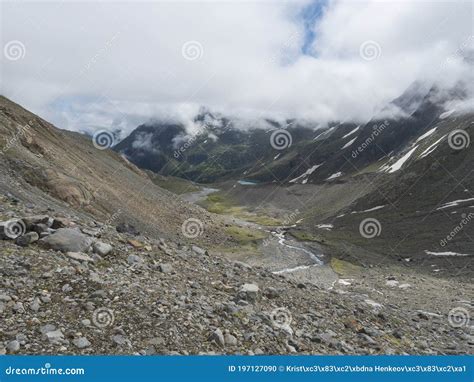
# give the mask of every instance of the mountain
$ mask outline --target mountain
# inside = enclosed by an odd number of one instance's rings
[[[176,138],[159,142],[159,150],[166,153],[160,172],[203,182],[213,182],[225,191],[219,197],[227,199],[227,204],[243,205],[274,217],[290,215],[297,211],[302,220],[292,232],[296,235],[333,245],[331,251],[339,256],[364,250],[364,255],[357,260],[363,263],[370,259],[376,262],[394,261],[415,263],[428,272],[435,270],[442,273],[469,274],[474,239],[474,225],[470,224],[474,211],[473,145],[470,140],[474,132],[474,113],[459,114],[454,110],[445,110],[444,105],[455,100],[463,99],[465,92],[460,85],[447,92],[432,86],[415,83],[367,123],[334,122],[325,127],[301,125],[294,121],[288,127],[273,123],[266,129],[239,130],[231,123],[207,116],[200,119],[214,121],[205,132],[189,139],[190,145],[175,158],[170,155],[176,148]],[[359,227],[364,217],[376,219],[382,227],[382,233],[369,240],[360,235]],[[129,150],[135,139],[132,135],[116,148],[135,163],[139,163],[136,155]],[[272,133],[283,133],[283,138],[291,139],[291,144],[284,147],[272,146]],[[165,128],[163,124],[155,124],[147,130],[153,135]],[[238,180],[257,182],[251,186],[238,184]],[[141,151],[142,158],[152,158],[146,151]],[[214,212],[222,208],[221,204],[211,207]],[[355,250],[347,250],[347,246],[356,246]],[[320,229],[321,224],[332,228]],[[179,134],[184,134],[182,125]]]
[[[195,117],[194,122],[197,127],[197,133],[193,135],[188,135],[183,125],[159,122],[152,122],[139,126],[126,138],[114,147],[116,151],[124,155],[133,163],[142,168],[154,171],[163,175],[178,176],[195,181],[208,182],[238,177],[256,167],[261,163],[269,161],[276,155],[271,143],[272,132],[279,129],[287,131],[291,140],[291,145],[314,138],[314,132],[312,128],[289,122],[283,126],[274,121],[262,121],[266,128],[251,128],[244,130],[236,128],[234,122],[223,117],[215,116],[209,112],[203,112]]]
[[[147,174],[116,153],[94,144],[93,139],[80,134],[59,129],[4,97],[0,97],[0,139],[3,143],[0,158],[1,163],[0,192],[11,194],[16,198],[67,213],[89,214],[104,221],[113,217],[115,223],[127,222],[149,233],[166,237],[182,238],[181,227],[185,220],[192,217],[200,220],[208,225],[213,238],[222,237],[222,230],[217,229],[208,212],[198,207],[185,203],[175,195],[155,185]]]
[[[338,197],[360,190],[360,185],[367,182],[364,176],[344,177],[342,182],[303,183],[303,179],[281,186],[274,183],[247,186],[236,184],[225,190],[251,202],[252,192],[258,194],[257,205],[276,194],[290,193],[295,201],[305,200],[306,210],[289,216],[284,226],[273,228],[228,216],[213,214],[156,185],[162,184],[169,189],[202,193],[197,184],[141,170],[104,145],[103,141],[59,129],[2,96],[0,100],[0,304],[0,354],[250,354],[466,354],[472,344],[468,316],[463,316],[472,293],[472,283],[464,281],[464,274],[421,274],[423,264],[403,261],[403,267],[386,260],[377,262],[370,252],[371,247],[350,237],[355,224],[342,218],[330,219],[334,211],[352,204],[337,202]],[[452,160],[440,162],[433,184],[441,189],[444,176],[439,167],[444,165],[455,176],[472,172],[472,150],[451,152],[441,141],[427,151]],[[392,174],[378,173],[386,179],[383,193],[399,195],[391,177],[416,182],[403,167]],[[355,208],[373,207],[377,196],[373,188],[352,198]],[[465,202],[452,200],[448,194],[441,210],[464,212]],[[389,219],[402,219],[395,212],[380,216],[384,241]],[[456,122],[472,133],[472,122],[457,117]],[[423,232],[433,240],[433,221],[428,220]],[[314,196],[327,211],[311,211]],[[309,129],[287,127],[285,131],[306,134]],[[436,189],[421,192],[427,203]],[[416,171],[427,162],[420,160],[411,165]],[[453,257],[453,268],[463,271],[455,261],[464,257]],[[230,147],[234,135],[233,131],[225,140]],[[315,228],[329,234],[315,236]],[[286,229],[294,229],[293,238],[286,234]],[[380,249],[384,244],[374,239]]]

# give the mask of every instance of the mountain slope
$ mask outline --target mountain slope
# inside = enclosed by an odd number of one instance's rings
[[[111,150],[103,150],[94,146],[92,140],[80,134],[57,129],[52,125],[5,98],[0,97],[0,139],[2,149],[0,157],[1,165],[0,191],[9,193],[26,202],[33,202],[50,208],[82,214],[86,212],[102,220],[113,219],[117,224],[124,221],[152,234],[183,239],[181,228],[184,221],[189,218],[196,218],[206,225],[206,234],[200,238],[204,240],[218,240],[223,237],[222,231],[206,211],[183,201],[171,193],[156,186],[144,172]]]

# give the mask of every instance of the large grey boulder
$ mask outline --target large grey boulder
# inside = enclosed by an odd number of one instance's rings
[[[86,252],[90,247],[92,243],[92,239],[89,237],[83,234],[77,229],[65,228],[60,228],[54,233],[39,241],[46,247],[50,249],[57,250],[65,253],[68,252]]]

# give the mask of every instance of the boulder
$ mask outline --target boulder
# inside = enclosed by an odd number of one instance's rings
[[[33,216],[25,217],[22,220],[28,230],[32,229],[34,225],[41,224],[47,224],[49,219],[49,215],[37,215]]]
[[[207,255],[207,250],[204,249],[197,246],[193,245],[191,248],[193,252],[195,252],[197,254],[202,256]]]
[[[29,232],[25,234],[16,238],[15,243],[20,246],[25,247],[34,242],[38,241],[39,237],[38,233],[34,232]]]
[[[117,232],[121,233],[125,233],[136,236],[140,234],[133,225],[126,223],[121,223],[116,226],[116,228]]]
[[[211,333],[209,337],[209,341],[216,343],[219,346],[224,347],[225,343],[225,341],[224,336],[222,332],[218,327],[216,330]]]
[[[93,247],[93,252],[101,256],[104,256],[112,252],[113,248],[111,245],[100,241],[95,241],[93,244],[92,249]]]
[[[164,263],[159,265],[159,270],[163,273],[171,273],[173,270],[172,264]]]
[[[257,299],[259,291],[259,289],[258,285],[250,283],[247,283],[242,285],[239,291],[239,297],[245,300],[253,302]]]
[[[71,221],[69,219],[60,217],[56,217],[53,221],[51,227],[51,228],[56,229],[65,228],[70,226],[71,225]]]
[[[68,252],[87,252],[92,243],[92,239],[86,236],[76,229],[64,228],[60,228],[54,233],[44,238],[40,241],[44,246],[50,249],[57,250],[65,253]]]

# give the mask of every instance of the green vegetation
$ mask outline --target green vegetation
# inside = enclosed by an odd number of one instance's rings
[[[236,226],[225,227],[225,232],[230,236],[237,242],[242,244],[246,244],[250,242],[255,242],[264,239],[267,235],[263,232],[259,230]]]
[[[344,276],[353,275],[357,273],[360,273],[361,269],[362,268],[358,266],[343,260],[338,259],[334,257],[332,257],[330,263],[331,267],[335,272],[341,276]]]
[[[290,230],[289,232],[292,236],[301,241],[308,241],[319,242],[323,241],[320,237],[306,231],[296,230]]]
[[[246,207],[238,206],[229,198],[228,199],[224,193],[214,193],[207,196],[207,199],[199,204],[210,212],[225,215],[230,215],[242,220],[265,226],[278,226],[283,223],[278,219],[260,214],[250,213]]]

